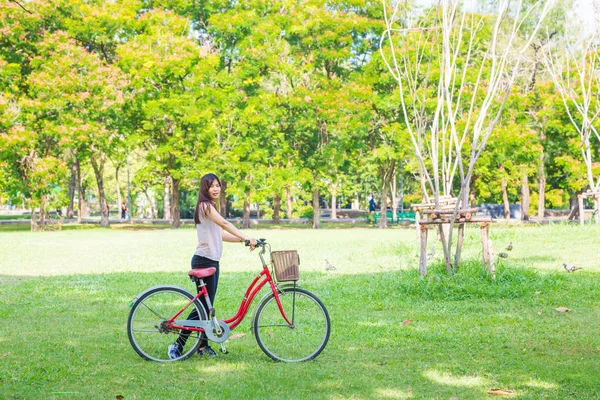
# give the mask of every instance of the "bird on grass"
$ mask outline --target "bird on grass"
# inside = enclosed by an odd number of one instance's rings
[[[508,251],[511,251],[513,249],[513,245],[511,241],[506,247],[507,252]]]
[[[571,273],[577,270],[583,269],[580,267],[578,267],[564,263],[563,262],[563,266],[567,272]]]
[[[326,262],[325,269],[329,271],[332,271],[336,270],[336,267],[330,263],[326,258],[325,260]]]
[[[435,252],[436,254],[435,247],[436,246],[432,246],[429,252],[427,252],[427,260],[429,260],[435,257]]]
[[[498,254],[498,257],[503,258],[508,258],[508,254],[503,252],[502,252]]]

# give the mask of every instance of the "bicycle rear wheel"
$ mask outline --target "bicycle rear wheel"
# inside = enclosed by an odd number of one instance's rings
[[[269,296],[259,305],[252,325],[252,329],[259,346],[268,356],[277,361],[290,362],[308,361],[318,356],[326,346],[330,333],[330,318],[324,305],[315,295],[303,289],[297,288],[285,288],[280,291],[279,296],[285,314],[292,323],[291,327],[283,318],[274,295]]]
[[[185,289],[174,286],[159,286],[150,289],[141,294],[133,304],[128,319],[127,330],[130,343],[136,352],[145,359],[154,361],[163,362],[182,360],[187,358],[196,352],[200,344],[202,333],[186,331],[190,335],[185,339],[179,339],[182,330],[169,328],[166,326],[166,322],[187,305],[195,296]],[[200,302],[195,301],[176,319],[185,320],[194,311],[202,321],[207,319],[206,311]],[[178,358],[171,359],[168,354],[168,347],[176,342],[185,342]]]

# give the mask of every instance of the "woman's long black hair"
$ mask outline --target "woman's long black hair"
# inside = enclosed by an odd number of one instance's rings
[[[199,193],[198,200],[195,210],[194,219],[195,224],[200,224],[200,214],[205,218],[210,212],[210,206],[217,208],[217,206],[210,196],[209,190],[215,180],[221,185],[221,181],[219,179],[216,175],[212,173],[208,173],[202,177],[200,185],[200,189]]]

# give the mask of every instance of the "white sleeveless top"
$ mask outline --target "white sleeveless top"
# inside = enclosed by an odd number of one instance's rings
[[[207,258],[219,262],[222,255],[223,244],[222,239],[222,228],[209,219],[205,218],[201,215],[200,220],[201,223],[196,225],[198,244],[194,254],[200,256]],[[213,207],[211,212],[217,212]]]

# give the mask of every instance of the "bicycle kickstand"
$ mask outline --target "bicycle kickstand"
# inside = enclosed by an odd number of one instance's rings
[[[223,341],[220,345],[221,349],[219,350],[224,354],[228,354],[228,352],[225,346],[224,342]]]

